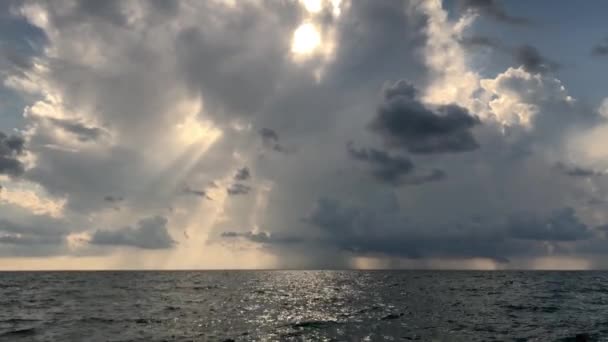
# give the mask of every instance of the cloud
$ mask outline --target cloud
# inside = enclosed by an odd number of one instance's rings
[[[480,35],[473,35],[471,36],[463,37],[458,41],[462,44],[466,46],[477,46],[494,48],[499,49],[503,49],[503,44],[498,40],[494,38]]]
[[[60,245],[65,242],[65,238],[58,236],[26,236],[18,234],[9,234],[5,235],[0,235],[0,244],[7,244],[25,246],[53,245]]]
[[[424,184],[425,183],[434,182],[442,180],[447,177],[446,173],[442,170],[438,169],[434,169],[422,174],[416,174],[408,178],[403,180],[403,184],[416,185]]]
[[[77,120],[70,119],[47,118],[53,125],[62,129],[65,131],[70,133],[77,137],[78,140],[82,142],[95,141],[107,134],[107,132],[101,128],[88,126]]]
[[[58,255],[65,255],[69,253],[68,242],[68,237],[74,230],[65,219],[53,217],[43,213],[34,214],[27,209],[18,207],[10,204],[3,204],[0,208],[0,214],[3,218],[0,221],[0,257],[12,257],[16,256],[27,257],[32,257]]]
[[[117,230],[96,230],[93,234],[89,242],[90,244],[97,245],[123,246],[134,247],[144,249],[161,249],[172,248],[176,243],[169,234],[167,228],[167,224],[168,220],[163,217],[157,216],[143,219],[139,221],[135,227],[127,227]]]
[[[305,218],[306,222],[321,229],[324,234],[321,240],[338,248],[356,253],[393,255],[414,258],[443,257],[455,258],[460,257],[487,257],[503,262],[514,256],[533,255],[541,255],[546,252],[541,242],[571,242],[593,238],[594,234],[592,228],[581,222],[572,208],[560,209],[546,216],[541,216],[529,212],[511,216],[502,220],[481,221],[476,219],[444,225],[419,227],[417,223],[400,214],[398,205],[390,200],[379,205],[363,207],[345,205],[339,201],[327,198],[321,198],[317,202],[310,214]]]
[[[531,23],[528,19],[521,17],[509,15],[506,11],[498,1],[494,0],[461,0],[460,3],[461,8],[473,11],[480,14],[508,24],[519,25],[530,25]]]
[[[250,172],[248,167],[244,167],[239,169],[238,169],[235,175],[234,176],[234,180],[237,181],[245,181],[249,179],[251,177]]]
[[[230,231],[222,232],[221,237],[226,238],[244,238],[253,242],[260,243],[267,243],[272,241],[270,235],[266,232],[248,232],[242,233]]]
[[[0,131],[0,174],[5,174],[11,176],[19,176],[23,174],[25,170],[25,166],[18,158],[25,153],[25,141],[23,137],[16,135],[7,135]]]
[[[524,67],[525,70],[531,73],[540,73],[542,74],[555,71],[559,68],[559,64],[541,55],[539,51],[534,47],[530,45],[523,45],[512,50],[516,63]]]
[[[387,152],[372,148],[367,149],[363,148],[359,149],[355,148],[352,142],[347,143],[347,151],[350,157],[358,161],[366,162],[372,166],[372,175],[380,182],[396,186],[409,184],[410,185],[417,185],[429,182],[438,181],[446,177],[444,172],[436,169],[426,174],[421,174],[417,172],[414,164],[409,158],[399,155],[393,156]]]
[[[373,148],[367,149],[356,149],[351,142],[347,146],[348,153],[353,159],[370,163],[373,167],[373,174],[375,178],[383,182],[391,184],[400,184],[402,176],[411,173],[414,169],[414,164],[410,159],[399,156],[392,156],[385,152]]]
[[[115,203],[124,201],[124,198],[121,196],[116,196],[108,195],[104,197],[104,201],[111,203]]]
[[[591,51],[592,56],[600,57],[607,56],[608,56],[608,37],[601,42],[594,46]]]
[[[601,176],[605,175],[605,172],[599,171],[578,166],[574,165],[568,165],[559,161],[555,166],[557,170],[561,172],[566,175],[574,177],[583,177],[587,178],[592,177]]]
[[[369,126],[371,131],[381,136],[386,146],[390,148],[399,148],[415,154],[455,153],[476,150],[479,146],[470,129],[482,122],[477,117],[471,114],[464,108],[454,105],[440,105],[435,108],[427,106],[417,99],[417,91],[413,85],[406,81],[402,80],[385,88],[383,102],[380,106],[375,117]]]
[[[191,188],[188,186],[186,186],[183,190],[184,194],[187,194],[196,196],[208,199],[208,200],[212,200],[212,198],[208,195],[207,190],[199,190]]]
[[[267,128],[262,128],[258,132],[262,139],[263,146],[274,151],[283,153],[287,152],[286,148],[280,144],[278,134],[274,130]]]
[[[240,183],[232,183],[226,190],[228,194],[232,196],[239,195],[244,195],[248,194],[251,190],[251,187]]]
[[[225,231],[220,234],[220,238],[229,239],[240,238],[254,243],[265,244],[295,244],[305,242],[307,241],[303,239],[293,236],[287,236],[279,234],[272,234],[268,232],[261,231],[261,232],[249,231],[245,232]]]
[[[547,217],[540,218],[530,214],[522,214],[512,217],[509,221],[508,226],[508,230],[510,237],[518,239],[546,241],[571,241],[587,239],[593,237],[591,229],[581,222],[572,208],[564,208],[556,211]]]
[[[459,42],[465,46],[472,47],[480,46],[481,47],[488,47],[505,53],[511,55],[516,65],[521,66],[527,71],[531,73],[539,73],[543,74],[557,71],[561,66],[559,63],[541,54],[537,48],[531,45],[527,44],[516,46],[510,46],[495,38],[477,35],[462,37]]]
[[[59,247],[52,252],[75,256],[82,252],[99,251],[113,267],[140,267],[138,253],[146,255],[144,267],[155,261],[137,248],[123,250],[116,264],[111,246],[148,248],[177,247],[167,260],[166,267],[304,267],[312,265],[355,267],[359,256],[382,258],[491,258],[495,260],[575,252],[595,224],[605,223],[603,203],[590,210],[582,200],[605,197],[604,177],[550,177],[558,160],[605,169],[604,160],[585,160],[586,154],[569,150],[567,144],[596,119],[581,119],[584,113],[550,69],[555,65],[536,50],[508,46],[493,38],[462,39],[478,14],[510,24],[529,23],[506,12],[499,1],[463,1],[468,10],[463,16],[445,11],[442,1],[343,1],[338,15],[309,13],[296,1],[201,1],[197,2],[145,1],[71,1],[16,2],[16,11],[47,37],[35,57],[21,59],[22,50],[7,59],[4,84],[21,95],[24,104],[23,130],[28,150],[11,157],[26,163],[21,179],[3,181],[1,215],[20,226],[4,233],[3,255],[25,255],[38,253],[26,244],[40,235],[26,232],[36,213],[17,213],[5,195],[17,187],[30,187],[42,198],[67,201],[54,212],[65,221],[58,239],[77,241],[93,227],[127,228],[95,230],[84,250]],[[308,56],[294,55],[291,48],[293,33],[302,23],[319,30],[319,51]],[[483,55],[471,56],[462,46],[466,44],[490,46],[518,60],[520,67],[500,72]],[[232,243],[176,244],[165,223],[183,229],[189,242],[212,242],[214,237],[233,238]],[[263,244],[244,253],[239,242]],[[582,176],[588,171],[568,167],[562,172]],[[167,213],[162,222],[144,223],[160,213]],[[378,92],[388,80],[405,79],[385,86],[378,106]],[[228,231],[233,227],[256,227],[246,232]],[[553,214],[565,207],[575,211],[569,214]],[[297,159],[279,156],[297,150]],[[120,201],[121,211],[106,210]],[[206,198],[213,193],[214,202],[191,200]],[[591,139],[600,149],[602,138]],[[370,174],[362,178],[359,168]]]

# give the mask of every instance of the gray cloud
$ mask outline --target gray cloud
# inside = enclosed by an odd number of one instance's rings
[[[480,14],[494,19],[506,23],[516,25],[529,25],[532,23],[528,19],[521,17],[515,16],[508,14],[499,1],[493,0],[460,0],[460,5],[462,9],[472,10]]]
[[[566,175],[574,177],[584,177],[586,178],[591,177],[602,176],[606,174],[603,172],[574,165],[570,165],[560,162],[558,162],[555,166],[557,170],[561,172]]]
[[[428,20],[438,8],[405,5],[403,0],[350,1],[338,19],[303,13],[297,1],[259,1],[230,6],[221,1],[183,2],[164,1],[104,2],[85,1],[69,7],[58,1],[39,3],[46,13],[52,56],[39,56],[46,73],[31,71],[32,61],[12,57],[11,68],[41,79],[40,88],[61,98],[61,104],[41,99],[52,110],[83,114],[82,119],[51,123],[89,145],[74,147],[35,123],[31,126],[27,145],[35,160],[25,179],[44,186],[44,195],[67,199],[64,213],[70,220],[94,216],[106,220],[146,217],[170,206],[172,226],[179,227],[191,212],[206,216],[208,207],[183,195],[208,198],[210,179],[229,179],[215,186],[231,195],[256,194],[256,200],[226,200],[222,219],[201,233],[260,243],[287,267],[315,262],[343,264],[333,251],[402,257],[488,257],[503,261],[513,256],[544,255],[543,243],[574,243],[585,237],[577,220],[565,214],[546,217],[540,214],[562,206],[571,188],[582,184],[566,177],[546,177],[555,165],[542,159],[549,146],[560,148],[565,129],[561,129],[577,110],[567,101],[565,90],[548,76],[528,78],[511,72],[497,80],[497,94],[468,93],[465,84],[449,84],[468,111],[455,105],[429,105],[409,83],[402,81],[385,88],[383,104],[375,109],[377,90],[386,80],[401,76],[423,86],[442,81],[427,66],[435,60],[425,45],[435,30],[446,30],[445,40],[438,43],[450,52],[451,25],[458,19],[448,15],[449,22],[436,22],[444,12]],[[122,230],[97,230],[91,244],[159,248],[175,244],[162,223],[161,233],[147,233],[139,224]],[[308,19],[321,30],[323,43],[336,43],[330,59],[320,55],[295,60],[290,50],[292,31]],[[488,105],[493,96],[498,104],[520,103],[504,110],[505,117],[523,107],[539,109],[527,128],[494,125]],[[544,70],[551,66],[536,50],[520,52],[495,40],[476,38],[462,44],[490,46],[521,60],[527,70]],[[209,147],[182,134],[192,115],[222,131]],[[525,21],[507,14],[497,1],[467,1],[468,7],[491,18],[518,25]],[[129,205],[118,213],[100,212],[100,198],[105,194],[126,196]],[[479,64],[464,57],[465,68],[449,68],[450,83],[469,70],[472,79],[487,72],[467,68]],[[252,220],[266,231],[228,232],[226,227],[251,227]],[[281,158],[275,153],[259,153],[261,144],[264,151],[286,153],[297,146],[298,158]],[[394,191],[395,201],[375,198],[377,191]],[[379,182],[394,185],[420,184],[441,180],[433,185],[416,187],[379,186]],[[234,175],[234,171],[245,164],[255,177]],[[362,165],[374,176],[362,178],[352,167]],[[17,244],[18,232],[4,233],[5,243]],[[522,211],[526,219],[512,220],[509,211]],[[345,142],[353,140],[365,147],[344,149]],[[302,222],[303,210],[317,201],[314,209]],[[68,222],[67,231],[77,231],[80,224]],[[377,108],[369,130],[362,129]],[[108,134],[108,144],[92,143]],[[556,232],[546,228],[545,223],[560,225]],[[107,196],[105,202],[114,203],[121,197]],[[467,220],[475,214],[485,217],[482,221]],[[330,195],[336,200],[316,200],[324,195]],[[484,115],[484,126],[473,114]],[[517,148],[527,152],[510,157]],[[508,224],[527,225],[524,230]]]
[[[60,245],[64,243],[65,239],[60,236],[26,236],[18,234],[10,234],[6,235],[0,235],[0,244],[7,244],[25,246],[50,245]]]
[[[263,6],[259,6],[252,2],[247,2],[235,6],[225,5],[221,3],[201,3],[202,13],[210,13],[209,20],[215,20],[214,15],[221,16],[222,20],[217,21],[213,28],[203,29],[199,27],[187,27],[177,36],[176,47],[179,64],[183,76],[193,90],[201,93],[210,109],[208,112],[219,125],[232,117],[251,117],[260,111],[265,103],[274,93],[282,68],[288,62],[289,38],[284,32],[292,32],[297,25],[300,10],[296,3],[276,2],[265,2]]]
[[[244,167],[240,169],[239,169],[234,176],[234,180],[237,181],[244,181],[248,180],[251,176],[250,171],[248,167]]]
[[[23,137],[16,135],[7,135],[0,131],[0,174],[5,174],[11,176],[19,176],[24,173],[25,167],[23,163],[17,158],[25,153],[25,141]]]
[[[608,37],[601,42],[596,45],[592,48],[591,53],[594,56],[599,57],[608,56]]]
[[[240,183],[232,183],[226,190],[229,195],[244,195],[248,194],[251,190],[251,187]]]
[[[18,256],[27,257],[38,256],[61,255],[67,253],[67,242],[66,238],[73,229],[67,221],[50,217],[46,215],[27,215],[26,211],[20,208],[8,205],[3,205],[0,209],[2,211],[1,215],[6,218],[0,219],[0,257],[11,256]]]
[[[571,241],[588,239],[593,236],[592,232],[576,215],[575,211],[571,208],[564,208],[556,211],[547,217],[541,218],[531,214],[520,214],[511,218],[508,225],[509,236],[518,239],[546,241]]]
[[[460,40],[461,44],[468,47],[488,47],[512,56],[513,59],[517,66],[521,66],[527,71],[531,73],[539,73],[544,74],[558,70],[561,66],[559,63],[541,54],[537,48],[529,44],[525,44],[513,47],[505,44],[498,39],[485,36],[473,35],[474,36],[465,37]]]
[[[442,170],[438,169],[433,169],[426,173],[422,174],[417,174],[407,178],[402,181],[402,184],[416,185],[443,180],[447,177],[446,173]]]
[[[173,247],[175,242],[168,232],[167,227],[167,219],[163,217],[157,216],[140,220],[135,227],[127,227],[117,230],[96,230],[91,237],[90,243],[96,245],[127,246],[145,249],[164,249]]]
[[[465,46],[470,46],[474,47],[477,46],[495,48],[499,49],[503,48],[503,44],[498,40],[494,38],[480,35],[474,35],[470,36],[464,37],[459,42]]]
[[[208,199],[208,200],[212,200],[212,199],[208,194],[206,190],[200,190],[194,189],[188,186],[187,186],[183,189],[183,193],[186,194],[192,195]]]
[[[542,241],[563,242],[571,242],[593,238],[592,229],[580,221],[572,208],[564,208],[545,216],[529,213],[521,213],[504,221],[487,222],[478,220],[448,224],[443,226],[422,226],[399,214],[399,207],[395,202],[382,203],[386,207],[376,206],[366,207],[348,206],[334,199],[321,198],[304,221],[322,230],[325,243],[329,243],[337,248],[358,253],[376,253],[414,258],[435,257],[488,257],[500,261],[507,261],[511,256],[540,255],[545,253]]]
[[[97,127],[92,127],[73,119],[68,119],[48,118],[46,119],[55,126],[60,128],[76,136],[78,140],[82,142],[95,141],[108,133],[105,130]]]
[[[356,149],[351,142],[347,146],[348,153],[353,159],[370,163],[373,167],[373,174],[375,178],[383,182],[391,184],[399,184],[402,180],[402,176],[411,173],[414,169],[414,164],[410,159],[400,156],[392,156],[385,152],[373,148],[367,149]]]
[[[393,156],[386,152],[372,148],[367,149],[363,148],[359,149],[355,148],[350,141],[347,145],[347,151],[350,157],[356,160],[366,162],[372,165],[372,175],[381,182],[393,185],[405,185],[403,184],[416,185],[440,180],[445,177],[445,173],[440,170],[433,170],[427,174],[414,174],[415,169],[415,165],[409,158],[397,155]]]
[[[272,234],[264,231],[258,232],[249,231],[245,232],[225,231],[220,234],[220,237],[225,238],[223,239],[239,238],[256,243],[265,244],[294,244],[306,242],[306,240],[298,237],[292,236],[286,236],[283,234]]]
[[[104,197],[104,201],[111,203],[115,203],[124,201],[124,198],[121,196],[115,196],[109,195]]]
[[[68,234],[69,230],[65,228],[65,222],[59,221],[55,219],[43,216],[37,217],[27,224],[14,222],[6,219],[0,219],[0,232],[10,235],[32,236],[53,237],[62,237]]]
[[[523,45],[514,49],[513,50],[513,55],[515,60],[519,65],[523,66],[526,71],[533,73],[540,73],[542,74],[555,71],[559,68],[559,64],[541,55],[539,51],[534,47],[530,45]]]
[[[274,130],[267,128],[262,128],[258,132],[262,139],[262,142],[264,147],[275,151],[284,153],[287,152],[286,148],[280,144],[278,134]]]
[[[351,1],[341,16],[340,20],[337,24],[337,39],[340,43],[337,47],[335,60],[328,72],[328,76],[341,87],[351,87],[359,84],[363,79],[368,85],[378,86],[384,81],[395,77],[394,69],[403,71],[406,64],[409,79],[417,79],[423,76],[426,71],[423,61],[417,57],[416,52],[423,47],[428,38],[424,30],[427,24],[427,17],[419,12],[414,14],[406,10],[402,0],[386,0],[384,1]]]
[[[433,108],[426,106],[417,99],[417,91],[413,85],[406,81],[402,80],[384,89],[384,101],[380,106],[375,117],[368,128],[381,136],[386,146],[390,148],[400,148],[415,154],[451,153],[471,151],[477,149],[479,146],[471,131],[474,126],[480,124],[480,120],[465,109],[456,105],[444,105]]]
[[[246,232],[242,233],[231,231],[222,232],[221,237],[226,238],[244,238],[253,242],[260,243],[268,243],[272,241],[270,234],[266,232]]]

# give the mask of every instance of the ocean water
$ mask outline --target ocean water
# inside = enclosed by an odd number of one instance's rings
[[[608,341],[608,272],[511,272],[365,271],[211,271],[203,272],[0,272],[0,341]]]

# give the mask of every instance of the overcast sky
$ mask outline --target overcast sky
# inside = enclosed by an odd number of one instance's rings
[[[83,269],[352,268],[536,268],[608,268],[608,28],[605,1],[400,0],[183,0],[86,0],[6,1],[0,4],[0,269]]]

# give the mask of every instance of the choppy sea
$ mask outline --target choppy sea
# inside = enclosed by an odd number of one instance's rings
[[[608,341],[608,272],[556,272],[396,271],[208,271],[126,272],[0,272],[0,341],[578,341]]]

